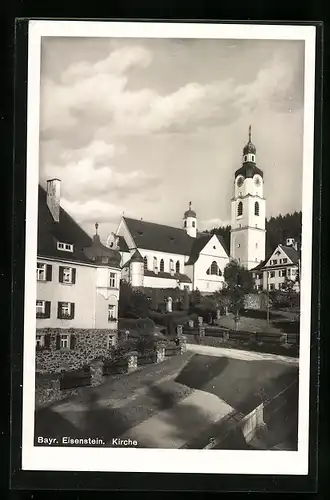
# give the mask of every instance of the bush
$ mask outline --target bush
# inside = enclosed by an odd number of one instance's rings
[[[169,321],[171,321],[172,320],[168,318],[171,318],[173,319],[174,324],[182,324],[183,319],[187,318],[188,316],[188,311],[174,311],[170,313],[161,313],[152,311],[151,313],[150,311],[150,317],[156,324],[164,326],[167,326]]]
[[[147,335],[152,334],[155,328],[155,324],[153,320],[149,318],[140,318],[136,319],[130,318],[119,318],[118,325],[119,330],[128,330],[131,332],[139,333],[141,335]]]

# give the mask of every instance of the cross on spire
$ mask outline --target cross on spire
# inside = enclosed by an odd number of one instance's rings
[[[249,142],[251,142],[251,125],[249,125]]]
[[[189,210],[191,210],[192,203],[190,200],[189,205]]]
[[[98,230],[99,224],[97,223],[95,223],[95,226],[96,234],[98,234]]]

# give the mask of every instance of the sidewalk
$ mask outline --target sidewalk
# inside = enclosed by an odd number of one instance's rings
[[[299,366],[299,359],[290,357],[277,355],[266,353],[260,353],[249,351],[240,350],[217,347],[202,345],[191,344],[187,343],[187,351],[200,354],[205,355],[220,357],[225,357],[239,360],[256,361],[265,360],[281,362],[295,366]]]

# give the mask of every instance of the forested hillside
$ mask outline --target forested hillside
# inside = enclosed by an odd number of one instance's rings
[[[301,229],[302,213],[301,212],[295,212],[291,214],[281,215],[267,219],[266,220],[266,257],[275,249],[278,244],[285,244],[286,238],[292,237],[299,241],[301,237]],[[218,234],[222,236],[227,250],[230,248],[230,232],[231,226],[222,226],[206,232],[213,234]]]

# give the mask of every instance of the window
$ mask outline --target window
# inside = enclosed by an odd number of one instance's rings
[[[45,281],[46,279],[46,264],[42,264],[38,262],[37,265],[37,271],[36,269],[37,276],[37,280],[41,281]]]
[[[259,216],[259,203],[257,202],[255,202],[254,209],[254,214],[257,216]]]
[[[273,259],[272,261],[271,259],[271,265],[277,265],[278,260],[277,259]]]
[[[69,335],[65,334],[61,334],[60,337],[60,348],[68,348],[69,346]]]
[[[176,263],[176,273],[180,273],[180,262],[179,259]]]
[[[274,290],[275,288],[274,284],[269,284],[269,290]]]
[[[37,262],[36,275],[36,279],[39,281],[51,281],[52,279],[52,265],[45,264],[43,263]]]
[[[209,274],[213,275],[222,276],[222,273],[216,261],[213,261],[210,267],[207,271],[208,276]]]
[[[36,303],[36,317],[39,318],[50,318],[50,307],[51,303],[49,301],[41,300],[37,300]]]
[[[42,347],[44,344],[44,336],[42,335],[36,335],[36,347],[39,348],[37,347]]]
[[[144,260],[144,270],[147,271],[148,269],[148,258],[145,256],[143,260]]]
[[[109,281],[109,287],[111,288],[115,288],[116,284],[116,274],[112,272],[110,272]]]
[[[286,270],[281,270],[280,272],[280,276],[283,277],[287,276],[286,275]]]
[[[115,346],[115,335],[111,334],[109,334],[108,337],[107,342],[108,346],[108,350],[111,347]]]
[[[240,244],[239,242],[237,245],[237,246],[239,249],[241,245]]]
[[[192,227],[195,228],[195,221],[192,221]]]
[[[252,155],[252,160],[254,163],[255,159],[255,155]]]
[[[162,258],[160,261],[160,272],[164,272],[164,261]]]
[[[272,271],[268,273],[269,278],[274,278],[275,277],[275,273],[276,272]]]
[[[73,244],[70,244],[61,242],[57,242],[57,249],[60,250],[69,252],[73,252]]]
[[[61,319],[74,319],[75,304],[74,303],[66,302],[58,302],[58,318]]]
[[[110,305],[109,303],[108,308],[108,320],[109,322],[117,320],[116,319],[116,306],[114,305]]]
[[[238,217],[243,215],[243,203],[240,201],[238,204],[237,211],[237,215]]]
[[[174,262],[171,258],[170,261],[170,272],[174,272]]]
[[[67,267],[59,266],[59,282],[61,283],[70,284],[74,284],[76,280],[76,269],[69,267]]]
[[[288,258],[287,260],[287,258],[283,258],[283,262],[284,264],[287,263]]]
[[[184,224],[185,229],[187,226],[187,221],[185,219]]]
[[[41,300],[37,300],[36,303],[36,310],[37,314],[44,314],[45,312],[45,301]]]
[[[247,155],[244,156],[244,161],[247,161]]]
[[[158,270],[157,262],[157,258],[155,256],[153,259],[153,266],[154,270]]]

